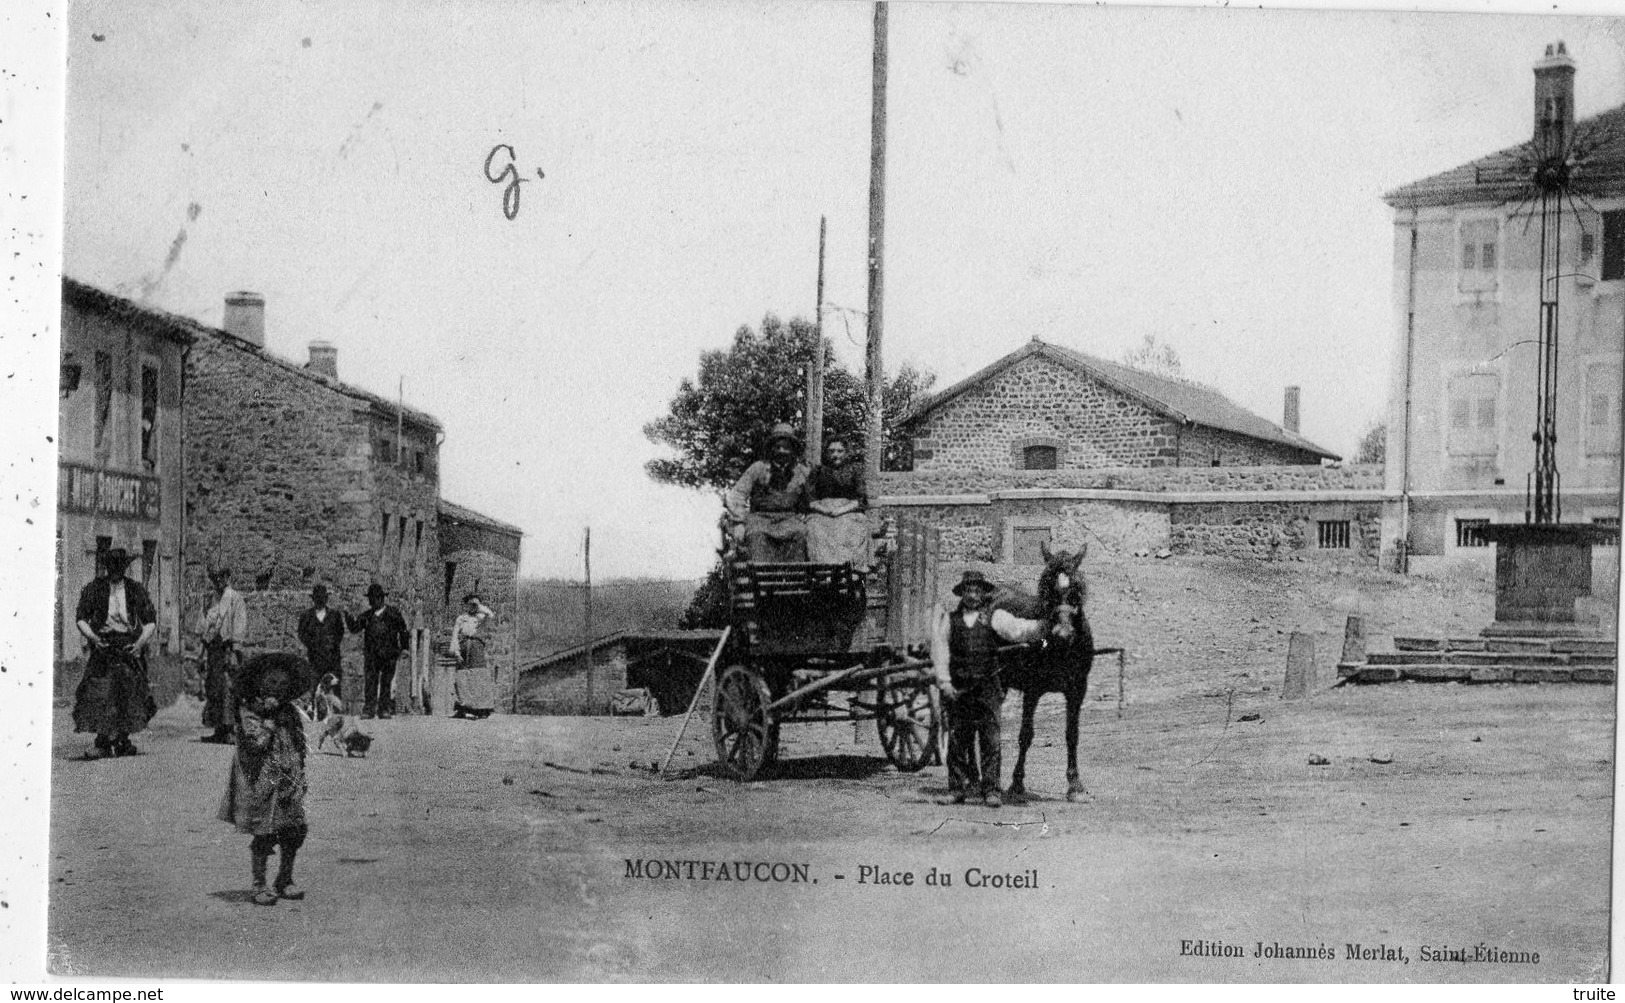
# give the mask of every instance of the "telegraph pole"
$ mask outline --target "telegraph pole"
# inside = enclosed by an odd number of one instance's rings
[[[584,597],[584,640],[585,662],[587,670],[586,685],[586,704],[589,715],[593,712],[595,694],[593,652],[593,615],[591,585],[590,546],[590,526],[584,529],[584,562],[585,574]]]
[[[826,229],[827,219],[821,215],[820,226],[816,304],[812,349],[808,365],[806,423],[804,430],[807,464],[819,463],[822,453],[823,395],[823,368],[825,352],[822,334],[822,313],[824,298],[824,274]]]
[[[883,449],[882,422],[883,397],[882,332],[884,198],[885,162],[887,53],[887,1],[880,0],[875,4],[873,55],[871,140],[871,163],[869,197],[868,279],[866,372],[868,395],[868,416],[865,447],[865,466],[869,485],[877,485]]]

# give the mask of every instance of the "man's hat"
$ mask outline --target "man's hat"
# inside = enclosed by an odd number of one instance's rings
[[[105,567],[111,570],[123,571],[131,562],[130,556],[124,548],[112,548],[105,552],[102,559]]]
[[[378,582],[374,582],[369,585],[365,595],[370,599],[374,596],[388,596],[387,592]]]
[[[968,570],[962,573],[962,580],[952,588],[953,595],[962,595],[967,586],[976,586],[985,591],[992,592],[995,587],[985,576],[982,572],[974,570]]]
[[[771,427],[767,440],[770,445],[782,439],[788,440],[794,445],[800,445],[800,439],[791,424],[780,422]]]
[[[328,590],[325,584],[319,583],[312,588],[311,595],[314,597],[326,597],[328,594]]]
[[[215,581],[224,578],[229,578],[233,570],[229,567],[219,567],[209,571],[208,576],[211,581]]]

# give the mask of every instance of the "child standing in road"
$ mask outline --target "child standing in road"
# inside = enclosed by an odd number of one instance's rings
[[[251,844],[253,903],[273,906],[279,898],[295,900],[304,898],[293,877],[294,860],[308,832],[304,808],[306,743],[302,721],[293,700],[308,689],[309,670],[304,660],[289,654],[274,653],[255,656],[244,665],[237,682],[240,719],[235,755],[218,818],[253,836]],[[280,848],[279,868],[273,886],[266,887],[267,864],[273,849]]]

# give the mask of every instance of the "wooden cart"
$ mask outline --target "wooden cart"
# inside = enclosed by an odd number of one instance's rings
[[[713,712],[713,734],[719,762],[732,777],[749,781],[778,758],[780,726],[796,723],[875,720],[884,754],[902,771],[917,771],[935,760],[938,750],[940,703],[930,665],[922,649],[868,639],[896,632],[887,628],[892,581],[889,561],[866,575],[848,566],[799,563],[757,563],[736,559],[729,561],[731,625],[717,673]],[[725,541],[725,557],[734,556]]]

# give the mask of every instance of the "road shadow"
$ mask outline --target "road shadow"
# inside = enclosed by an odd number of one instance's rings
[[[210,892],[210,897],[229,903],[246,904],[251,903],[255,892],[250,889],[235,889],[229,890]]]
[[[764,779],[787,780],[865,779],[880,773],[889,767],[889,761],[882,757],[841,754],[830,754],[781,759],[764,773]]]

